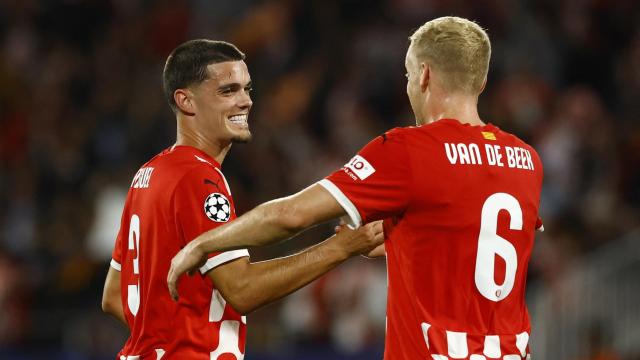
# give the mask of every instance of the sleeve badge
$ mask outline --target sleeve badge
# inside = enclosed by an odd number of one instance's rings
[[[206,199],[204,203],[204,211],[206,216],[211,220],[215,222],[225,222],[229,221],[231,214],[231,207],[230,202],[224,194],[218,193],[211,193]]]

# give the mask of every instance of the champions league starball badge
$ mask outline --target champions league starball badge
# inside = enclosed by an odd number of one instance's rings
[[[226,196],[220,193],[211,193],[206,199],[204,203],[204,210],[207,217],[211,220],[217,222],[226,222],[230,219],[231,211],[230,203]]]

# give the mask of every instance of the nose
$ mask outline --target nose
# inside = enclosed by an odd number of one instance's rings
[[[245,90],[246,91],[242,91],[240,97],[238,106],[243,109],[247,109],[251,107],[253,103],[249,92]]]

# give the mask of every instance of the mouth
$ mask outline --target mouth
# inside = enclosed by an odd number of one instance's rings
[[[248,121],[247,123],[248,118],[248,114],[240,114],[238,115],[234,115],[229,117],[228,119],[232,124],[243,127],[248,127]]]

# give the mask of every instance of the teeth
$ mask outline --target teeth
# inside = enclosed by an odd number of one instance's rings
[[[246,123],[247,121],[247,115],[245,114],[241,115],[236,115],[229,117],[229,119],[231,122],[238,123]]]

